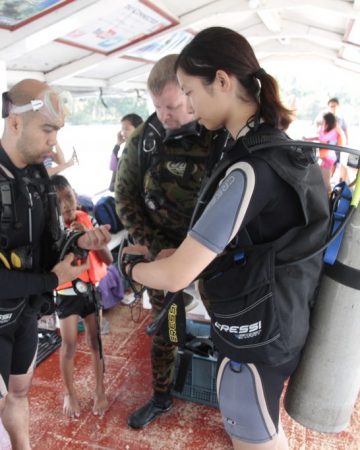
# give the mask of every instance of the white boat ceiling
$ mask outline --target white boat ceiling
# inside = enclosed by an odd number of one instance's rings
[[[0,5],[0,68],[7,78],[1,83],[10,86],[24,78],[36,78],[57,86],[62,86],[74,92],[96,91],[124,93],[144,89],[147,76],[152,64],[165,54],[179,52],[195,33],[209,26],[227,26],[243,34],[253,46],[261,64],[285,64],[286,70],[295,70],[299,61],[314,61],[344,72],[360,73],[360,0],[180,0],[120,0],[65,0],[27,1],[1,0]]]

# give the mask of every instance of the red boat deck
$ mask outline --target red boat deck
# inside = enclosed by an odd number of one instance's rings
[[[150,339],[145,333],[145,326],[150,321],[149,310],[142,310],[140,322],[136,323],[132,321],[129,307],[120,305],[107,312],[106,316],[110,323],[110,334],[103,336],[106,370],[106,388],[111,407],[102,419],[91,414],[93,382],[89,353],[86,344],[84,333],[80,333],[76,364],[75,380],[82,409],[82,413],[79,419],[68,419],[62,415],[63,389],[59,368],[59,351],[57,350],[41,363],[36,370],[30,394],[30,424],[32,449],[37,450],[73,450],[92,449],[117,450],[231,450],[231,444],[223,428],[220,416],[216,408],[202,405],[175,398],[173,409],[142,430],[132,430],[127,425],[127,416],[151,397],[151,376],[149,355]],[[360,401],[358,401],[348,430],[337,434],[318,433],[305,428],[295,422],[282,410],[284,428],[289,440],[290,450],[360,450]],[[0,450],[9,450],[10,446],[4,431],[0,429]]]

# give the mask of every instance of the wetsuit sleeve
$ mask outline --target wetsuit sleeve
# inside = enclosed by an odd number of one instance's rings
[[[0,299],[14,299],[23,297],[27,297],[31,295],[41,294],[52,291],[58,284],[57,276],[53,272],[41,273],[34,273],[16,270],[0,269]]]
[[[136,242],[149,247],[152,240],[152,229],[151,224],[148,219],[143,199],[141,193],[140,170],[138,160],[138,144],[142,131],[141,125],[131,136],[127,142],[124,150],[119,161],[115,184],[115,200],[117,213],[123,225]]]
[[[233,165],[228,171],[202,215],[189,232],[190,236],[206,247],[218,254],[222,252],[226,246],[233,238],[243,225],[244,219],[254,192],[255,186],[255,174],[251,165],[246,162],[241,162]]]

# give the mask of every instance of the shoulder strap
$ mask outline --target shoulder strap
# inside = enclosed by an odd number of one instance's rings
[[[152,113],[144,123],[143,129],[138,142],[138,162],[140,177],[139,176],[140,184],[140,192],[143,192],[143,183],[144,175],[150,163],[151,156],[156,152],[160,152],[163,145],[164,129],[162,125],[157,117],[156,113]]]
[[[316,162],[316,151],[319,147],[319,143],[309,141],[293,140],[283,132],[277,129],[268,127],[264,127],[263,132],[251,133],[237,140],[234,144],[237,147],[232,146],[227,150],[225,156],[214,169],[210,177],[206,186],[202,190],[197,204],[194,210],[190,224],[190,228],[198,218],[207,204],[214,192],[219,182],[229,167],[247,155],[251,155],[258,151],[273,148],[280,148],[291,153],[293,163],[301,167],[305,167]],[[329,144],[321,144],[322,148],[348,153],[360,156],[360,151],[355,149]]]
[[[10,227],[13,226],[14,218],[14,211],[16,215],[16,212],[13,207],[14,197],[13,191],[11,185],[15,180],[13,175],[4,165],[0,164],[0,247],[6,247],[7,237],[7,233]]]
[[[201,192],[190,223],[190,228],[195,223],[210,200],[220,181],[229,167],[236,162],[240,160],[246,155],[250,155],[260,150],[275,148],[279,148],[290,153],[292,161],[300,167],[305,167],[316,162],[315,151],[319,147],[319,143],[308,141],[291,140],[286,134],[280,131],[273,133],[267,131],[262,134],[258,133],[255,135],[249,134],[236,142],[236,148],[228,152],[226,156],[214,170],[207,184]],[[326,249],[332,242],[336,240],[349,221],[356,207],[351,206],[340,226],[339,223],[336,229],[324,245],[316,249],[310,254],[295,260],[283,262],[277,267],[299,263],[308,260]],[[359,155],[360,151],[353,149],[330,144],[321,144],[322,148]],[[276,247],[283,241],[281,237],[275,241]]]

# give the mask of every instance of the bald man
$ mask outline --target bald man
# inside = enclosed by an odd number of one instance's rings
[[[2,116],[5,120],[5,128],[0,144],[0,333],[0,415],[4,426],[9,434],[13,450],[29,450],[29,409],[27,396],[36,360],[37,338],[37,316],[45,296],[51,297],[52,291],[60,284],[74,280],[87,268],[87,263],[73,265],[75,254],[85,257],[84,249],[100,250],[110,241],[109,227],[105,225],[80,235],[66,235],[60,224],[54,192],[50,186],[43,162],[51,153],[53,147],[56,143],[58,130],[63,127],[67,110],[64,96],[38,80],[26,79],[13,86],[9,92],[3,93]],[[67,255],[58,263],[61,252]],[[71,253],[64,252],[67,247]]]

